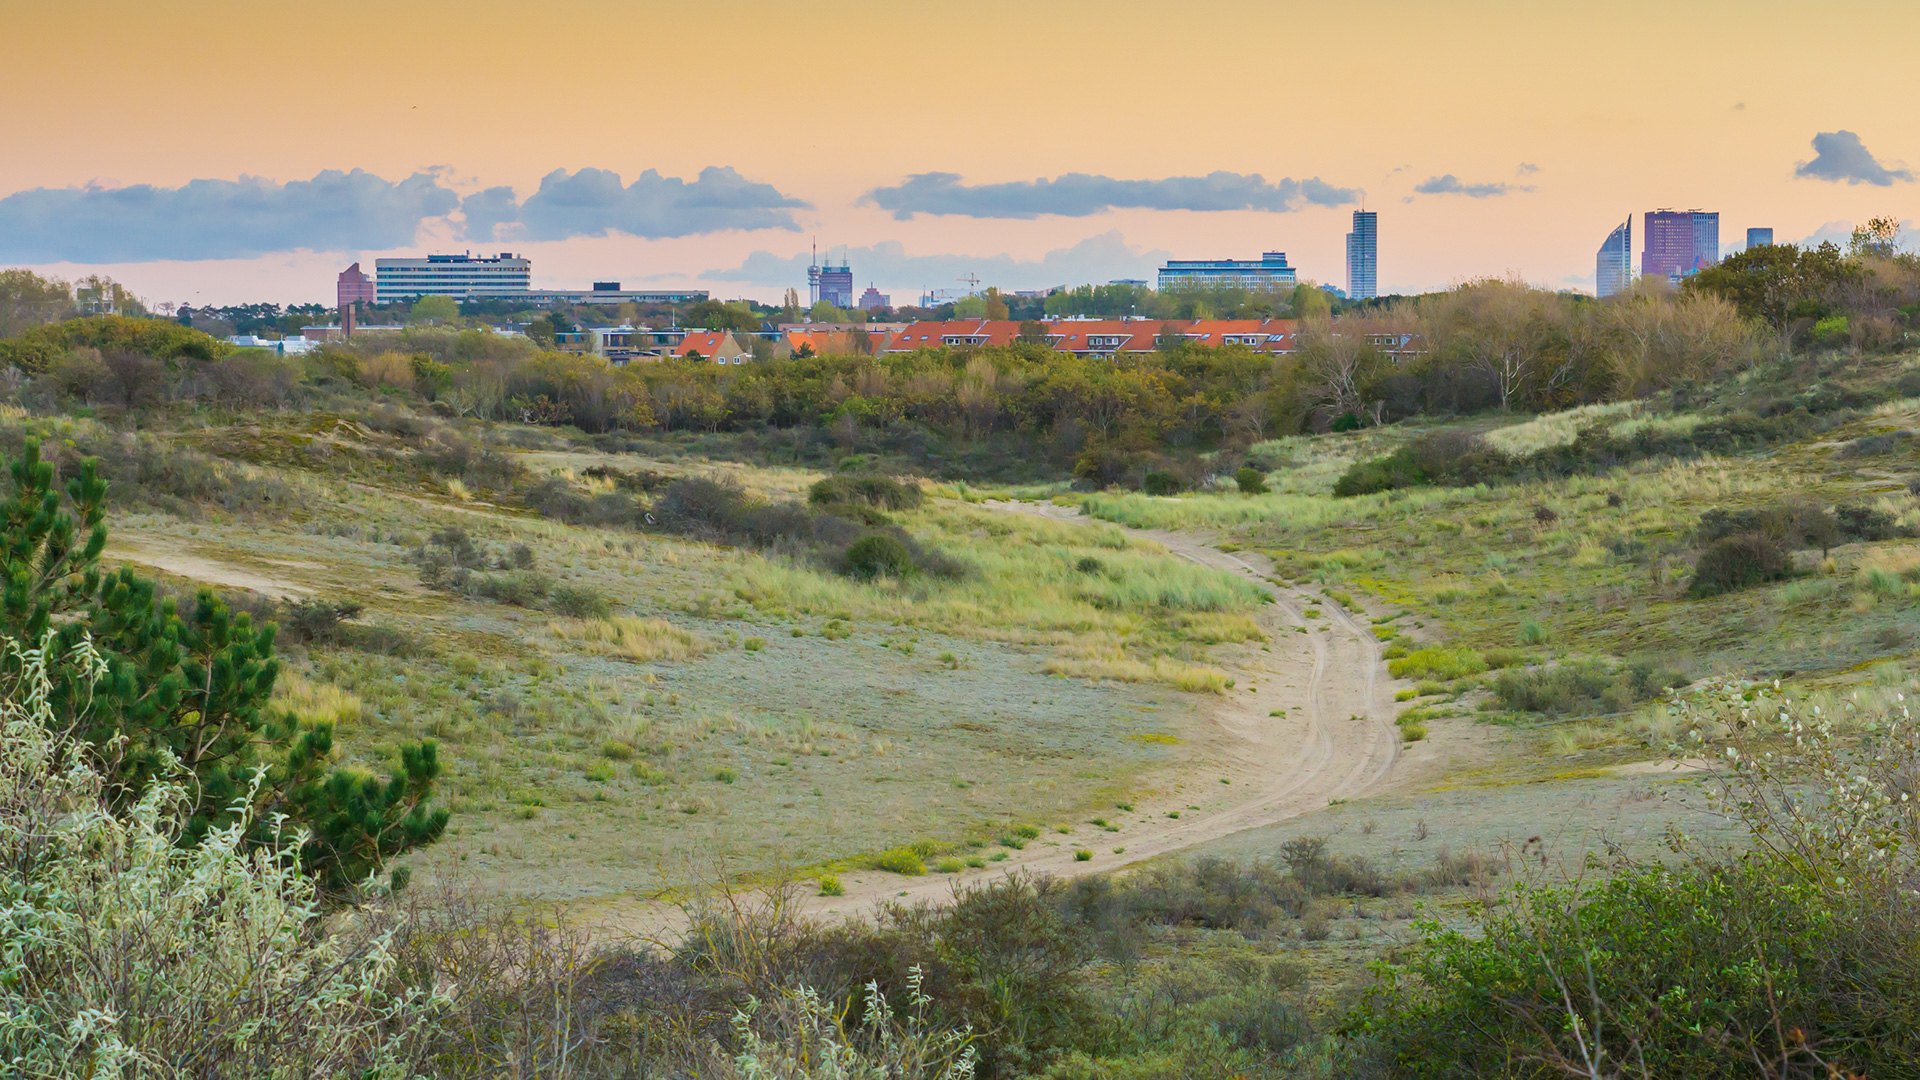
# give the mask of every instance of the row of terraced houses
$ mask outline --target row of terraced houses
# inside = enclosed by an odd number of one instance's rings
[[[1211,347],[1235,345],[1274,355],[1295,352],[1297,323],[1289,319],[1209,320],[1067,319],[1028,323],[1006,320],[969,319],[913,323],[823,326],[792,324],[761,333],[698,330],[652,330],[630,327],[601,328],[564,336],[562,346],[573,351],[596,353],[615,363],[693,356],[721,363],[743,364],[753,358],[756,337],[773,343],[775,356],[849,354],[888,355],[932,348],[976,348],[1013,345],[1022,341],[1047,345],[1057,352],[1099,358],[1149,353],[1183,341]]]

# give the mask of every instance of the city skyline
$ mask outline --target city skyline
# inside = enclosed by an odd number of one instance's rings
[[[1593,290],[1593,241],[1620,206],[1716,206],[1729,222],[1768,221],[1783,243],[1838,236],[1871,216],[1920,217],[1912,169],[1920,144],[1900,110],[1911,80],[1888,66],[1851,63],[1850,20],[1867,20],[1889,36],[1920,29],[1920,12],[1892,3],[1840,3],[1830,19],[1806,20],[1792,5],[1617,5],[1601,11],[1376,2],[1324,13],[1215,1],[1181,19],[1149,4],[984,5],[981,17],[1011,19],[1024,30],[975,55],[911,59],[875,49],[856,82],[872,89],[866,116],[888,135],[855,154],[777,107],[790,97],[790,56],[829,46],[834,34],[800,9],[770,4],[557,3],[537,20],[493,0],[404,6],[108,1],[82,10],[47,5],[15,14],[10,30],[41,43],[0,75],[15,102],[8,133],[36,151],[0,160],[0,262],[70,276],[105,271],[156,302],[328,301],[341,266],[437,253],[512,249],[533,256],[542,289],[603,278],[773,300],[804,282],[809,233],[847,252],[861,280],[909,296],[972,273],[1010,290],[1148,276],[1164,260],[1222,258],[1262,245],[1288,250],[1302,280],[1343,282],[1347,220],[1360,201],[1391,210],[1393,253],[1379,292],[1422,291],[1471,277],[1515,275],[1551,287]],[[1299,115],[1284,139],[1245,138],[1245,117],[1217,107],[1203,87],[1176,82],[1148,98],[1092,101],[1072,89],[1110,68],[1102,56],[1151,34],[1159,65],[1256,59],[1267,40],[1332,35],[1357,19],[1372,40],[1410,58],[1358,88],[1338,115]],[[664,49],[638,84],[622,66],[574,63],[570,36],[585,25],[604,40],[730,40],[737,69],[713,80],[691,50]],[[974,112],[904,91],[938,78],[953,87],[1017,77],[1040,109]],[[327,58],[326,77],[272,74],[233,94],[230,61],[267,41]],[[937,37],[939,15],[853,2],[843,12],[888,44]],[[1580,57],[1619,48],[1644,78],[1597,102],[1578,73]],[[641,138],[610,145],[602,123],[570,118],[589,102],[619,114],[645,97]],[[1337,57],[1306,54],[1289,62],[1299,85],[1342,84]],[[1153,167],[1136,150],[1151,132],[1178,132],[1182,165]],[[120,116],[136,100],[146,120],[118,125],[111,140],[71,116]],[[1834,72],[1816,84],[1786,84],[1769,72],[1813,66]],[[1740,66],[1695,63],[1703,40],[1744,59]],[[444,72],[484,67],[512,77],[444,83]]]

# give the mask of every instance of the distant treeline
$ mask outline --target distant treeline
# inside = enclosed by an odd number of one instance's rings
[[[1096,484],[1137,481],[1150,471],[1191,467],[1197,455],[1295,433],[1497,409],[1538,412],[1649,395],[1811,349],[1899,347],[1920,315],[1920,261],[1893,248],[1892,227],[1880,222],[1849,251],[1769,247],[1735,256],[1674,290],[1653,282],[1604,301],[1493,279],[1335,315],[1309,309],[1300,320],[1296,352],[1278,356],[1171,341],[1159,351],[1107,360],[1062,355],[1035,343],[983,349],[945,348],[882,356],[799,356],[734,366],[676,360],[611,367],[598,358],[542,351],[536,342],[472,330],[418,325],[293,357],[243,350],[169,321],[106,316],[50,322],[0,342],[0,365],[20,373],[17,400],[36,409],[73,403],[131,410],[192,399],[247,407],[299,406],[344,390],[406,396],[445,415],[576,427],[584,433],[728,435],[759,446],[830,446],[896,455],[935,472],[950,468],[972,476],[1068,472]],[[1099,306],[1112,297],[1092,289],[1058,294]],[[1288,308],[1312,307],[1295,295]]]

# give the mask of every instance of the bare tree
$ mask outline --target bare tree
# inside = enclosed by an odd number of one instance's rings
[[[1325,316],[1313,316],[1302,321],[1297,335],[1299,359],[1308,382],[1330,405],[1336,412],[1357,414],[1365,411],[1362,390],[1363,383],[1381,361],[1378,352],[1370,347],[1364,336]]]

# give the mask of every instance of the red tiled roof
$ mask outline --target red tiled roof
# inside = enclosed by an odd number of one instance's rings
[[[727,346],[731,334],[727,331],[697,331],[688,333],[673,349],[673,355],[685,357],[688,353],[697,351],[703,358],[710,358]]]

